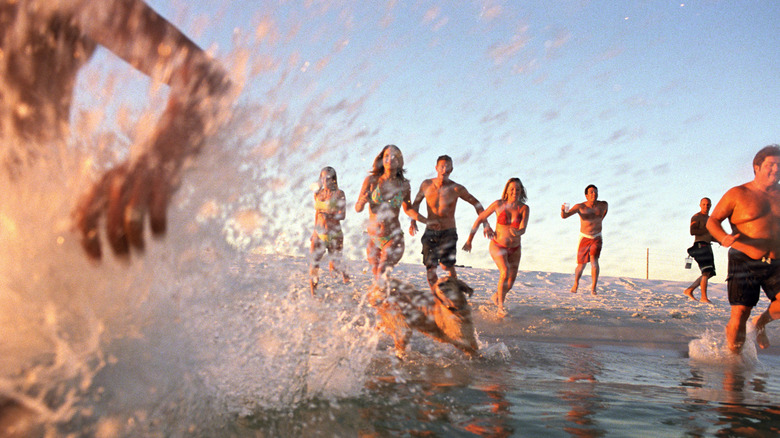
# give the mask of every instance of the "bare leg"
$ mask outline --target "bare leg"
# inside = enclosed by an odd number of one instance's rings
[[[516,279],[520,260],[521,258],[521,248],[519,248],[512,253],[507,255],[508,273],[507,286],[504,290],[503,295],[500,300],[503,303],[509,290],[511,290],[513,286]]]
[[[457,276],[456,271],[454,266],[447,266],[441,265],[441,267],[446,273],[447,271],[448,276],[453,279],[457,279]]]
[[[340,259],[340,255],[335,255],[332,257],[338,257],[331,260],[329,264],[329,269],[331,272],[335,272],[342,275],[343,281],[345,283],[349,283],[350,279],[345,269],[341,267]]]
[[[740,305],[732,305],[730,318],[726,327],[726,338],[728,347],[733,353],[738,354],[740,353],[746,337],[746,323],[750,315],[752,307]]]
[[[314,266],[312,266],[310,270],[310,278],[309,280],[311,295],[314,296],[316,295],[316,290],[318,283],[318,267]]]
[[[709,275],[702,275],[701,278],[700,286],[701,290],[701,296],[700,301],[706,303],[711,303],[707,296],[708,282]]]
[[[310,270],[309,283],[312,296],[315,295],[318,282],[318,276],[319,264],[325,253],[325,248],[320,239],[313,235],[311,242],[311,246],[312,262]]]
[[[770,343],[765,332],[765,326],[773,320],[780,318],[780,302],[776,300],[771,302],[768,308],[759,316],[754,319],[754,323],[756,327],[756,339],[760,348],[764,349],[769,347]]]
[[[591,258],[592,273],[591,271],[592,279],[592,283],[591,292],[594,296],[597,294],[596,289],[600,270],[598,260],[598,258]]]
[[[506,310],[504,308],[504,298],[509,288],[509,274],[510,270],[507,258],[506,250],[500,247],[491,241],[489,245],[489,251],[500,272],[500,274],[496,292],[493,297],[493,301],[497,304],[499,316],[502,316],[506,314]]]
[[[575,277],[574,284],[571,290],[572,293],[576,293],[577,291],[580,279],[585,267],[585,264],[578,264],[575,270]]]
[[[689,287],[684,290],[684,295],[685,295],[690,299],[696,301],[696,299],[693,295],[693,291],[698,287],[699,287],[705,277],[702,275],[697,278]]]
[[[432,266],[434,267],[427,267],[426,273],[428,284],[429,282],[429,287],[433,290],[438,280],[438,278],[436,270],[436,266]]]

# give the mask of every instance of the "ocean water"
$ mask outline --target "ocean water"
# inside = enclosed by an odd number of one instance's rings
[[[71,278],[61,293],[39,298],[42,306],[13,321],[7,300],[2,308],[3,350],[1,393],[25,406],[34,424],[21,436],[233,436],[238,437],[343,436],[772,436],[780,426],[780,378],[773,372],[780,363],[776,348],[758,352],[750,340],[741,357],[733,357],[724,350],[722,332],[728,311],[723,285],[711,285],[712,306],[685,300],[681,283],[608,277],[602,278],[599,296],[568,293],[571,275],[523,271],[508,298],[509,317],[498,319],[489,300],[498,272],[461,267],[459,277],[474,287],[474,320],[483,357],[471,361],[452,347],[415,333],[405,361],[394,357],[390,339],[375,329],[375,313],[362,299],[372,280],[360,260],[347,262],[353,281],[344,285],[337,276],[323,272],[317,298],[308,295],[307,259],[258,254],[237,256],[231,248],[205,245],[174,264],[177,275],[166,276],[157,263],[172,258],[163,241],[129,266],[92,266],[89,279]],[[425,285],[423,266],[398,266],[392,275],[412,284]],[[99,288],[101,279],[111,279],[103,292],[76,287],[86,281]],[[137,279],[117,285],[116,276],[129,269]],[[156,271],[143,282],[140,271]],[[769,330],[770,340],[778,339],[775,328]]]

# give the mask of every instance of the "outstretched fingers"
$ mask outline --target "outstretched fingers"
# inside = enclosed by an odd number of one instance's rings
[[[108,203],[106,211],[106,235],[113,252],[117,255],[128,255],[130,247],[128,239],[128,235],[125,228],[126,207],[129,199],[127,184],[126,174],[120,174],[115,176],[109,183],[108,190]]]
[[[153,234],[158,235],[164,234],[166,230],[167,216],[167,209],[169,201],[171,189],[171,184],[166,175],[164,170],[159,168],[155,168],[151,177],[151,185],[154,189],[149,191],[148,205],[149,209],[150,224]]]
[[[120,256],[128,255],[132,248],[143,250],[145,246],[143,234],[145,217],[149,215],[152,232],[159,235],[166,231],[166,213],[171,189],[164,170],[157,168],[150,169],[146,162],[141,161],[134,165],[132,171],[126,163],[107,172],[90,190],[82,199],[74,213],[76,226],[82,237],[82,246],[90,258],[100,259],[102,255],[100,234],[99,229],[101,216],[105,213],[105,225],[106,237],[114,253]]]

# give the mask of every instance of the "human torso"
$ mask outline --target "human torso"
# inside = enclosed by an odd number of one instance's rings
[[[606,207],[606,203],[603,201],[596,201],[590,206],[587,202],[580,204],[579,213],[581,221],[580,233],[591,236],[595,236],[601,233],[602,229],[602,223]]]
[[[408,197],[409,187],[408,181],[395,178],[375,178],[369,185],[368,193],[369,203],[369,214],[370,218],[368,232],[380,236],[387,236],[394,233],[400,229],[399,213],[404,201],[404,199]]]
[[[514,205],[502,202],[496,210],[497,219],[496,220],[496,234],[493,241],[502,246],[510,248],[520,246],[522,233],[521,227],[527,213],[527,207],[523,204]]]
[[[773,258],[780,258],[780,188],[776,185],[765,191],[757,190],[747,185],[739,186],[739,196],[729,220],[734,233],[740,234],[737,240],[752,247],[755,251],[747,251],[746,254],[752,258],[760,258],[766,256]]]
[[[90,58],[97,44],[83,35],[71,13],[40,6],[48,2],[0,0],[0,81],[0,135],[11,135],[32,140],[48,140],[60,137],[66,132],[76,75],[79,69]]]
[[[427,228],[434,230],[444,230],[456,228],[455,215],[456,206],[460,195],[458,191],[459,185],[451,180],[443,181],[439,181],[434,179],[426,181],[424,192],[427,208],[427,215],[428,221]]]
[[[319,231],[328,231],[339,230],[341,227],[340,223],[344,213],[346,200],[343,191],[339,190],[330,190],[322,189],[315,196],[315,228]]]
[[[694,215],[691,219],[692,226],[691,224],[692,231],[695,231],[694,238],[694,242],[711,242],[713,239],[711,235],[706,228],[706,223],[709,217],[708,215],[700,212]]]

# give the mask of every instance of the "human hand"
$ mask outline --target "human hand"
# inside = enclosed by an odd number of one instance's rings
[[[409,232],[411,236],[415,236],[415,235],[418,230],[418,228],[415,220],[412,220],[410,225]]]
[[[472,247],[471,241],[469,240],[467,240],[462,248],[464,251],[469,252],[471,251]]]
[[[173,186],[174,172],[162,165],[151,165],[147,154],[133,163],[124,163],[108,171],[83,195],[74,212],[75,226],[82,236],[82,246],[90,258],[101,259],[102,253],[99,226],[100,217],[105,216],[105,226],[106,236],[114,253],[118,255],[127,255],[132,247],[142,251],[144,247],[143,231],[145,216],[149,216],[152,233],[156,235],[162,235],[166,229],[166,212]]]
[[[483,233],[486,238],[490,240],[491,240],[495,237],[495,233],[490,226],[486,226],[484,227],[483,228]]]
[[[733,235],[729,234],[725,235],[721,242],[719,243],[724,247],[731,247],[736,240],[740,237],[739,233]]]

